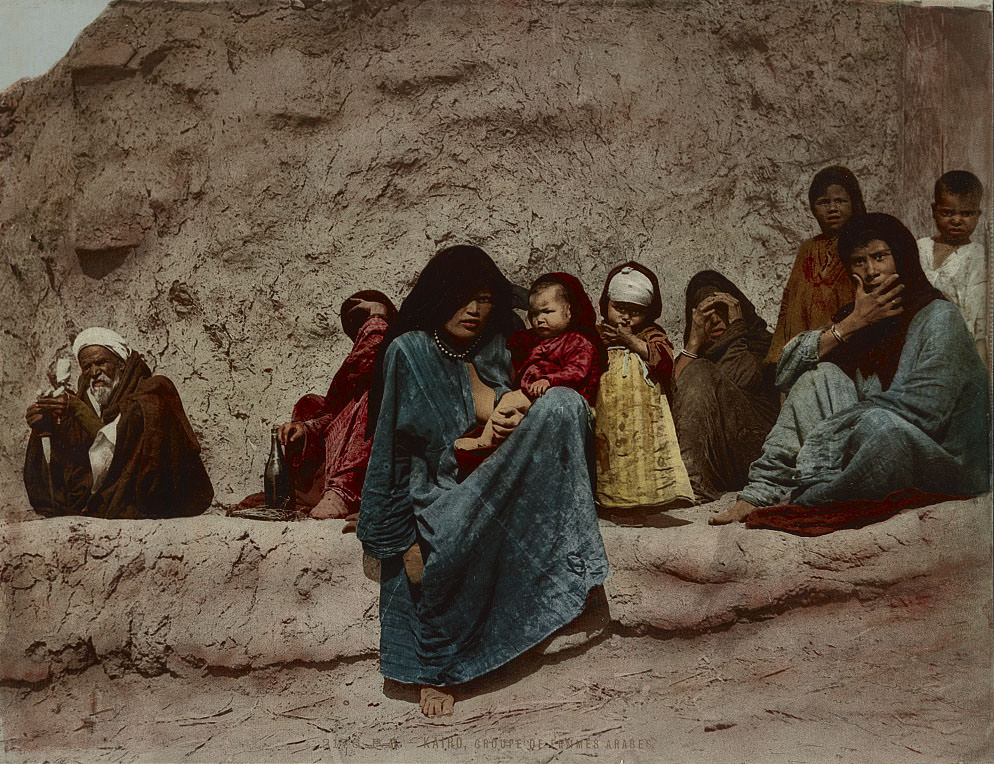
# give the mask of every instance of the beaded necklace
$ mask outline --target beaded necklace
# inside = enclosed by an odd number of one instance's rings
[[[474,353],[482,338],[482,334],[477,336],[463,352],[457,352],[450,348],[440,337],[437,328],[433,332],[434,340],[437,346],[442,353],[449,358],[459,361],[465,361]]]

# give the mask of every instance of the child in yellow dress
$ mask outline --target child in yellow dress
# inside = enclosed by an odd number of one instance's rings
[[[611,270],[599,302],[603,322],[598,328],[608,351],[608,368],[601,378],[597,396],[595,430],[597,473],[596,500],[601,507],[608,509],[660,508],[692,504],[694,497],[687,471],[681,457],[668,397],[673,364],[673,348],[665,332],[654,322],[661,313],[661,300],[657,278],[649,269],[636,262],[628,262]]]

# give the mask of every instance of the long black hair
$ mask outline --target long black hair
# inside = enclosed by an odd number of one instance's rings
[[[390,326],[377,354],[369,399],[369,416],[367,426],[367,438],[373,434],[383,394],[383,367],[386,352],[393,340],[407,332],[421,330],[430,332],[441,327],[481,289],[490,288],[494,302],[490,317],[481,334],[480,348],[495,334],[510,335],[514,327],[514,317],[511,298],[512,286],[488,254],[478,247],[467,245],[456,245],[439,250],[425,266]]]

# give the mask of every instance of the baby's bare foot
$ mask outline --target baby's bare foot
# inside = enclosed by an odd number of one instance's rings
[[[427,717],[449,716],[453,714],[454,699],[453,695],[440,688],[426,686],[421,688],[421,695],[420,706],[423,714]]]
[[[727,524],[738,521],[743,522],[749,514],[757,508],[749,502],[739,499],[731,508],[715,516],[709,518],[708,523],[711,525],[720,525]]]

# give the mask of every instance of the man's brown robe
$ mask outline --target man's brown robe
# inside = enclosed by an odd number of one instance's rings
[[[110,519],[160,518],[198,515],[208,508],[213,498],[213,489],[200,456],[200,447],[187,418],[175,385],[165,376],[153,375],[140,355],[132,352],[122,371],[120,382],[99,417],[85,394],[90,382],[86,375],[79,377],[80,398],[70,398],[70,411],[53,429],[50,467],[45,464],[40,436],[33,432],[28,445],[24,469],[25,486],[33,509],[44,516],[85,515]],[[92,476],[88,451],[99,429],[121,415],[112,462],[98,490],[91,494]]]

